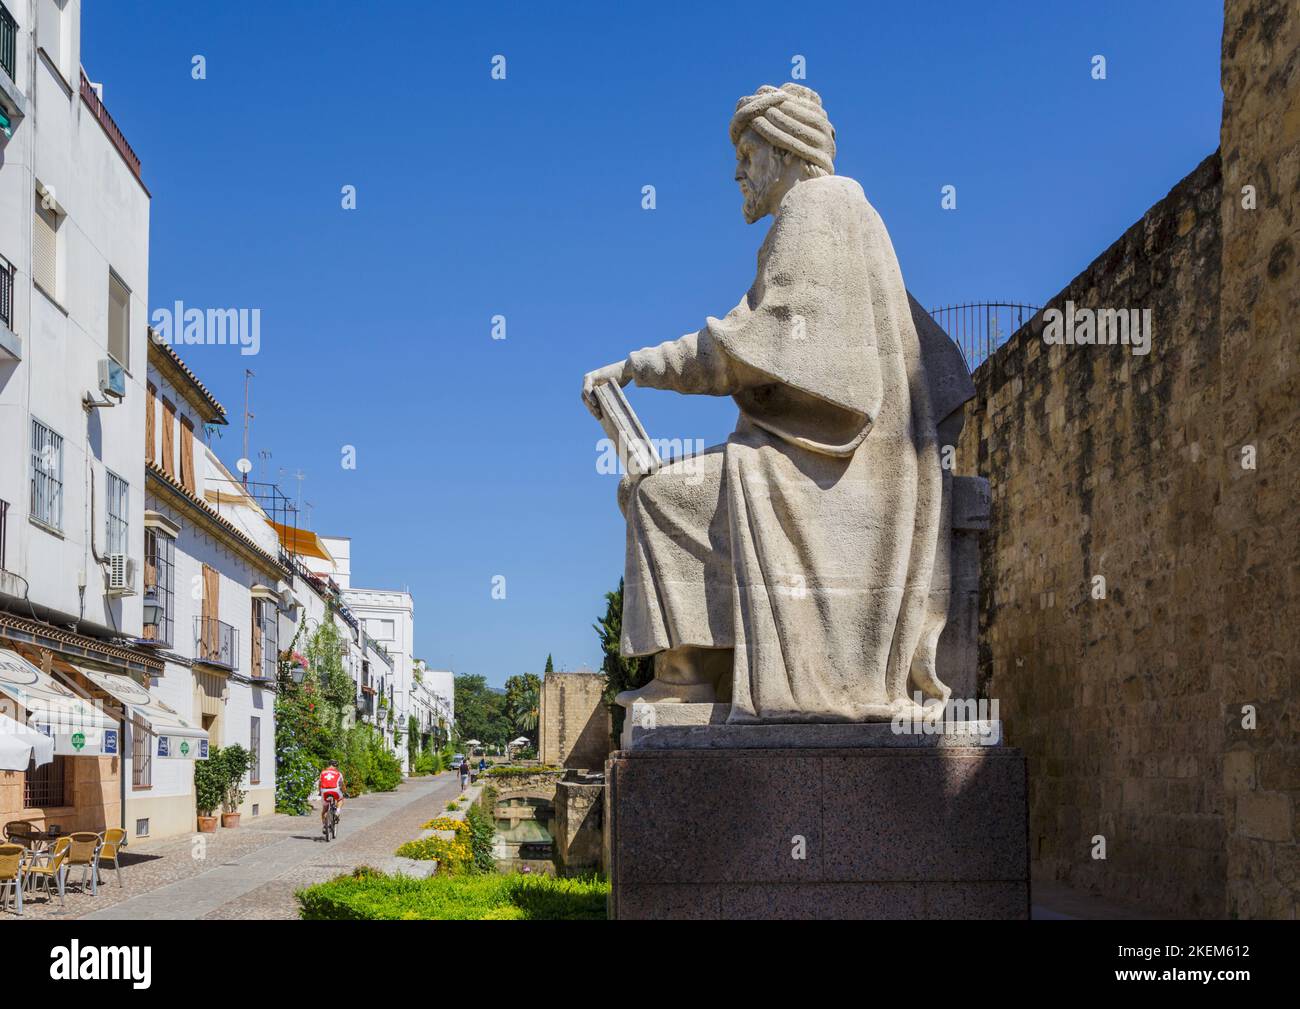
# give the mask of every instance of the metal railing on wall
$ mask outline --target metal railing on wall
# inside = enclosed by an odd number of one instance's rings
[[[142,181],[140,160],[111,116],[95,88],[82,71],[80,79],[80,94],[83,101],[89,107],[103,129],[137,179]]]
[[[14,268],[12,264],[0,255],[0,322],[12,331],[13,327],[13,312]]]
[[[4,4],[0,2],[0,67],[11,79],[16,81],[16,49],[17,27],[16,21]]]
[[[1040,310],[1039,306],[1002,302],[981,302],[954,305],[931,309],[930,314],[935,321],[961,349],[968,367],[972,372],[1013,334]]]
[[[238,629],[213,617],[195,616],[194,620],[195,634],[195,658],[200,661],[234,670],[238,668],[237,660],[239,635]]]

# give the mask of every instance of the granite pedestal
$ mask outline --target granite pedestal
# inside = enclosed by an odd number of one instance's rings
[[[606,765],[607,866],[612,885],[609,913],[616,919],[871,918],[1025,919],[1030,912],[1025,761],[1019,749],[977,742],[1000,739],[1000,724],[987,722],[965,734],[895,734],[888,725],[831,727],[826,725],[742,726],[672,724],[707,717],[707,713],[663,709],[706,706],[655,705],[654,727],[634,730],[631,747],[614,752]],[[838,728],[839,745],[812,745],[824,741],[830,728]],[[754,746],[743,745],[751,727]]]

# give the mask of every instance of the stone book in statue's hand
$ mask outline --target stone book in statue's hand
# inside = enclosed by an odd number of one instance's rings
[[[648,475],[660,469],[661,461],[656,449],[618,384],[611,382],[601,382],[595,386],[592,392],[600,409],[600,423],[617,450],[625,471],[634,476]]]

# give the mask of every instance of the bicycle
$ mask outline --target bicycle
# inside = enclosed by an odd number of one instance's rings
[[[337,824],[338,818],[336,808],[336,800],[331,794],[325,798],[326,806],[326,810],[322,827],[325,842],[328,843],[332,837],[337,837]]]

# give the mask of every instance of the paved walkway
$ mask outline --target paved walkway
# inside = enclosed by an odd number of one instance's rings
[[[423,823],[444,811],[447,802],[460,794],[458,777],[446,771],[438,776],[408,779],[393,793],[373,793],[347,800],[337,839],[327,844],[321,838],[318,814],[296,817],[277,815],[245,821],[238,829],[131,844],[123,858],[123,887],[110,868],[105,870],[97,896],[69,891],[65,907],[40,895],[28,899],[23,917],[154,920],[213,918],[297,918],[296,889],[332,878],[365,863],[382,867],[401,843],[418,836]]]
[[[1165,920],[1177,917],[1153,909],[1113,900],[1081,890],[1074,889],[1061,883],[1035,880],[1032,884],[1031,895],[1031,917],[1036,920]]]

